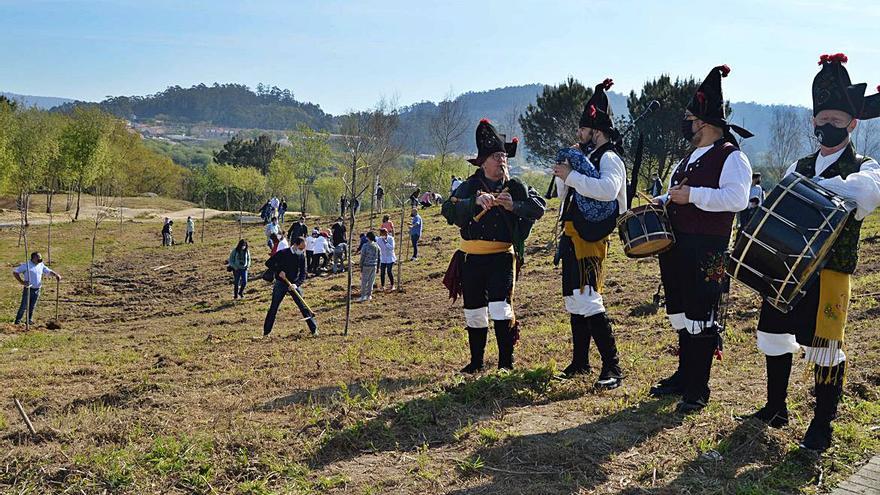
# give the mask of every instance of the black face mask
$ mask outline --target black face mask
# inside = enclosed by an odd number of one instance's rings
[[[832,148],[839,145],[848,137],[849,133],[847,128],[839,128],[830,123],[827,123],[823,125],[814,127],[814,134],[817,138],[820,144],[826,147]]]
[[[685,119],[681,123],[681,131],[682,135],[686,141],[691,142],[695,135],[695,133],[693,130],[693,121]]]

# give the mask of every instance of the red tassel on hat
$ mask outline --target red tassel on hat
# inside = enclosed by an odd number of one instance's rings
[[[729,66],[726,64],[723,65],[718,67],[720,71],[722,77],[727,77],[731,70]]]
[[[519,140],[518,137],[513,137],[512,140],[513,143],[518,143]]]
[[[880,91],[880,85],[878,85],[876,89],[879,93]]]
[[[606,78],[602,83],[605,90],[606,90],[610,89],[613,85],[613,79],[609,78]]]
[[[489,119],[485,118],[482,118],[480,121],[480,123],[486,123],[486,124],[490,123]]]
[[[834,54],[824,54],[820,56],[819,65],[825,63],[829,63],[838,62],[843,64],[848,62],[848,58],[845,54],[841,53]]]

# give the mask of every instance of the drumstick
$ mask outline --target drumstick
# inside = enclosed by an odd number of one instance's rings
[[[654,198],[645,193],[641,191],[636,192],[642,198],[640,199],[646,200],[649,204],[654,202]]]
[[[492,208],[487,208],[482,211],[476,215],[473,219],[473,221],[477,222],[481,221],[479,220]],[[505,187],[500,193],[492,193],[493,197],[496,197],[502,193],[507,192],[509,188]]]

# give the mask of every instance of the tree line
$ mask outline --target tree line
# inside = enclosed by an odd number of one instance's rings
[[[168,158],[147,148],[138,134],[129,129],[127,123],[96,108],[77,107],[68,112],[52,112],[31,108],[23,108],[5,98],[0,100],[0,191],[16,196],[27,223],[31,195],[38,192],[47,194],[47,214],[57,208],[53,200],[60,191],[69,193],[65,210],[74,209],[73,220],[80,218],[82,192],[108,197],[118,197],[147,192],[178,198],[184,193],[183,186],[187,171]]]

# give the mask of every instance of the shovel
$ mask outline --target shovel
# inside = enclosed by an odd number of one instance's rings
[[[61,329],[61,326],[59,322],[59,310],[60,288],[60,280],[56,279],[56,287],[55,310],[55,315],[54,319],[48,322],[46,326],[48,329],[55,330]]]

